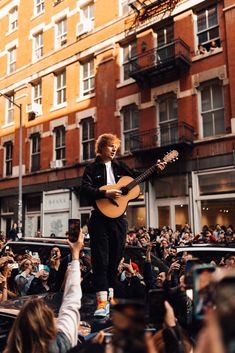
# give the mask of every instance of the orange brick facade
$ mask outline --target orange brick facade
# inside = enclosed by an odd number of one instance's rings
[[[35,1],[23,0],[2,0],[0,6],[1,41],[0,46],[0,92],[8,97],[14,97],[14,103],[22,105],[23,121],[23,230],[33,236],[39,231],[45,236],[56,231],[60,237],[65,233],[68,217],[82,217],[85,225],[91,210],[79,197],[79,187],[84,166],[93,160],[85,149],[89,144],[85,138],[86,121],[92,121],[88,135],[92,141],[105,132],[115,133],[123,140],[119,157],[132,167],[147,168],[171,149],[177,149],[180,153],[179,161],[173,164],[159,177],[146,184],[141,198],[129,206],[128,213],[130,227],[144,225],[160,228],[164,224],[180,228],[188,220],[195,231],[199,231],[203,223],[232,222],[230,215],[220,215],[214,205],[206,205],[219,192],[221,204],[217,209],[225,209],[222,200],[231,201],[235,210],[235,185],[230,179],[222,182],[230,185],[217,190],[215,185],[208,194],[200,191],[201,175],[222,176],[234,169],[235,131],[235,33],[233,29],[235,14],[235,1],[178,1],[174,9],[162,13],[158,3],[152,0],[145,7],[144,2],[131,2],[133,6],[128,5],[128,1],[88,0]],[[11,112],[7,98],[0,95],[0,173],[1,229],[8,232],[11,221],[17,220],[17,206],[19,159],[19,109],[14,105]],[[40,139],[39,164],[37,170],[32,170],[33,139],[36,134]],[[29,115],[30,105],[36,101],[36,84],[40,84],[41,114]],[[164,187],[172,177],[178,187],[181,176],[185,180],[184,191],[174,191],[175,184]],[[202,108],[210,101],[213,106],[209,109],[210,123],[205,122]],[[199,55],[197,51],[200,40],[208,46],[206,55]],[[204,42],[200,38],[200,15],[204,26],[202,33],[209,36]],[[60,148],[64,143],[65,157],[58,157],[56,147]],[[12,142],[12,154],[7,165],[7,145]],[[208,50],[215,35],[218,47],[213,51]],[[56,134],[61,127],[65,130],[63,143]],[[124,65],[130,69],[129,77],[125,77]],[[214,209],[210,215],[203,212],[203,208]],[[53,203],[53,195],[58,198],[57,204]],[[135,113],[138,117],[138,123],[133,119]],[[31,205],[31,198],[35,199],[35,205]],[[91,27],[85,29],[85,22]],[[8,174],[9,162],[12,168]],[[220,107],[215,106],[220,99]],[[53,163],[61,159],[61,164]]]

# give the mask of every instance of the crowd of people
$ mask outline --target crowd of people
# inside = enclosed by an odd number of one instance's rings
[[[235,234],[232,226],[223,227],[218,224],[212,228],[204,227],[200,235],[193,235],[189,225],[185,224],[182,230],[173,232],[169,227],[165,227],[161,230],[143,227],[137,230],[130,230],[127,235],[126,245],[145,248],[146,254],[145,261],[141,264],[136,263],[130,256],[123,257],[118,266],[118,282],[110,298],[114,305],[112,314],[114,329],[112,336],[113,353],[117,351],[135,353],[139,352],[148,353],[166,352],[177,353],[190,352],[194,346],[195,351],[201,353],[202,348],[211,337],[213,328],[220,332],[220,322],[218,318],[216,326],[211,327],[208,322],[212,322],[211,316],[215,319],[216,310],[209,314],[205,327],[201,329],[194,317],[193,306],[193,300],[187,294],[187,283],[185,283],[185,271],[187,262],[191,260],[193,256],[190,252],[184,254],[180,259],[177,255],[176,246],[189,245],[198,242],[208,243],[206,235],[210,232],[210,237],[213,243],[220,242],[228,237],[227,241],[232,242]],[[64,290],[64,301],[66,302],[70,295],[65,284],[68,280],[66,273],[74,255],[70,255],[62,259],[59,247],[53,247],[47,260],[42,265],[40,258],[27,252],[23,255],[13,254],[8,241],[10,251],[4,252],[0,258],[0,300],[3,301],[24,295],[39,294],[53,291]],[[93,349],[107,349],[108,343],[107,335],[100,331],[96,338],[89,343],[77,344],[74,335],[78,333],[81,292],[94,292],[91,259],[82,252],[79,257],[79,270],[76,268],[77,277],[79,272],[79,280],[76,284],[79,295],[75,306],[72,310],[76,320],[67,317],[67,311],[62,307],[60,316],[63,323],[59,332],[55,326],[50,335],[48,334],[47,348],[43,352],[57,352],[54,346],[63,345],[58,352],[67,352],[74,345],[72,352],[93,352]],[[163,325],[153,324],[144,320],[146,312],[144,304],[149,303],[149,292],[163,290],[165,300]],[[29,350],[11,350],[15,345],[16,330],[19,330],[25,317],[31,322],[29,311],[19,316],[8,339],[11,343],[4,353],[17,352],[33,352],[31,341]],[[235,256],[228,253],[227,257],[216,263],[212,261],[216,268],[227,270],[235,268]],[[31,311],[38,310],[44,311],[41,307],[45,303],[30,301],[28,305]],[[157,274],[153,269],[151,254],[155,254],[158,260]],[[153,333],[142,338],[139,331],[146,332],[146,327],[154,328]],[[220,344],[226,353],[227,347],[222,336],[223,331],[219,334]],[[61,328],[76,322],[76,329],[71,335],[71,329]],[[135,322],[139,316],[141,322],[140,327]],[[26,333],[21,330],[21,341]],[[125,320],[125,325],[120,327],[121,320]],[[158,317],[159,312],[149,314]],[[210,335],[205,336],[205,332],[210,332]],[[80,283],[80,273],[83,280]],[[46,317],[40,320],[50,320]],[[4,238],[0,240],[4,245]],[[231,303],[231,310],[235,309]],[[129,341],[132,336],[132,345]],[[124,345],[120,348],[120,342]],[[63,330],[65,337],[61,334]],[[81,249],[79,244],[79,254]],[[212,353],[217,352],[212,349]]]
[[[235,243],[235,232],[232,225],[225,226],[223,225],[217,224],[214,226],[210,226],[204,225],[201,232],[197,234],[193,233],[189,224],[186,222],[182,229],[173,231],[169,226],[165,226],[161,229],[141,227],[138,229],[133,229],[129,230],[127,235],[126,242],[127,245],[143,247],[147,247],[151,243],[157,247],[157,252],[159,247],[163,247],[167,249],[173,246],[190,246],[194,244],[228,244]]]

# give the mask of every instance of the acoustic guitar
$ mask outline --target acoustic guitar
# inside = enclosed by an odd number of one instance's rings
[[[100,189],[101,190],[117,189],[122,191],[122,195],[115,199],[108,198],[96,199],[96,205],[100,212],[106,216],[110,218],[116,218],[122,215],[125,211],[128,205],[129,201],[138,198],[140,193],[140,189],[139,184],[145,180],[154,173],[157,167],[157,163],[140,175],[134,179],[129,176],[125,176],[121,177],[117,184],[107,185],[102,186]],[[174,150],[167,153],[160,162],[166,165],[177,160],[178,158],[178,151]]]

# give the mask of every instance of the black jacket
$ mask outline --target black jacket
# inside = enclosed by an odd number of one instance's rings
[[[94,162],[86,166],[83,176],[81,188],[80,193],[85,197],[89,199],[90,204],[95,205],[95,200],[100,199],[105,197],[105,190],[99,190],[100,187],[107,184],[107,180],[106,169],[105,164],[101,162],[100,156],[97,156]],[[141,174],[134,170],[129,169],[129,167],[120,161],[116,160],[112,160],[112,167],[116,183],[117,183],[120,178],[124,176],[130,176],[134,178]]]

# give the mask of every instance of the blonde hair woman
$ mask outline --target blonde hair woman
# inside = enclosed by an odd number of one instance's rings
[[[78,240],[75,244],[68,241],[72,255],[72,259],[71,266],[69,270],[65,286],[64,295],[57,321],[55,321],[53,311],[40,299],[29,300],[21,310],[15,321],[8,337],[7,344],[4,353],[66,353],[69,349],[77,344],[78,329],[80,318],[79,310],[81,305],[81,301],[80,270],[79,256],[83,243],[83,235],[81,231]]]

